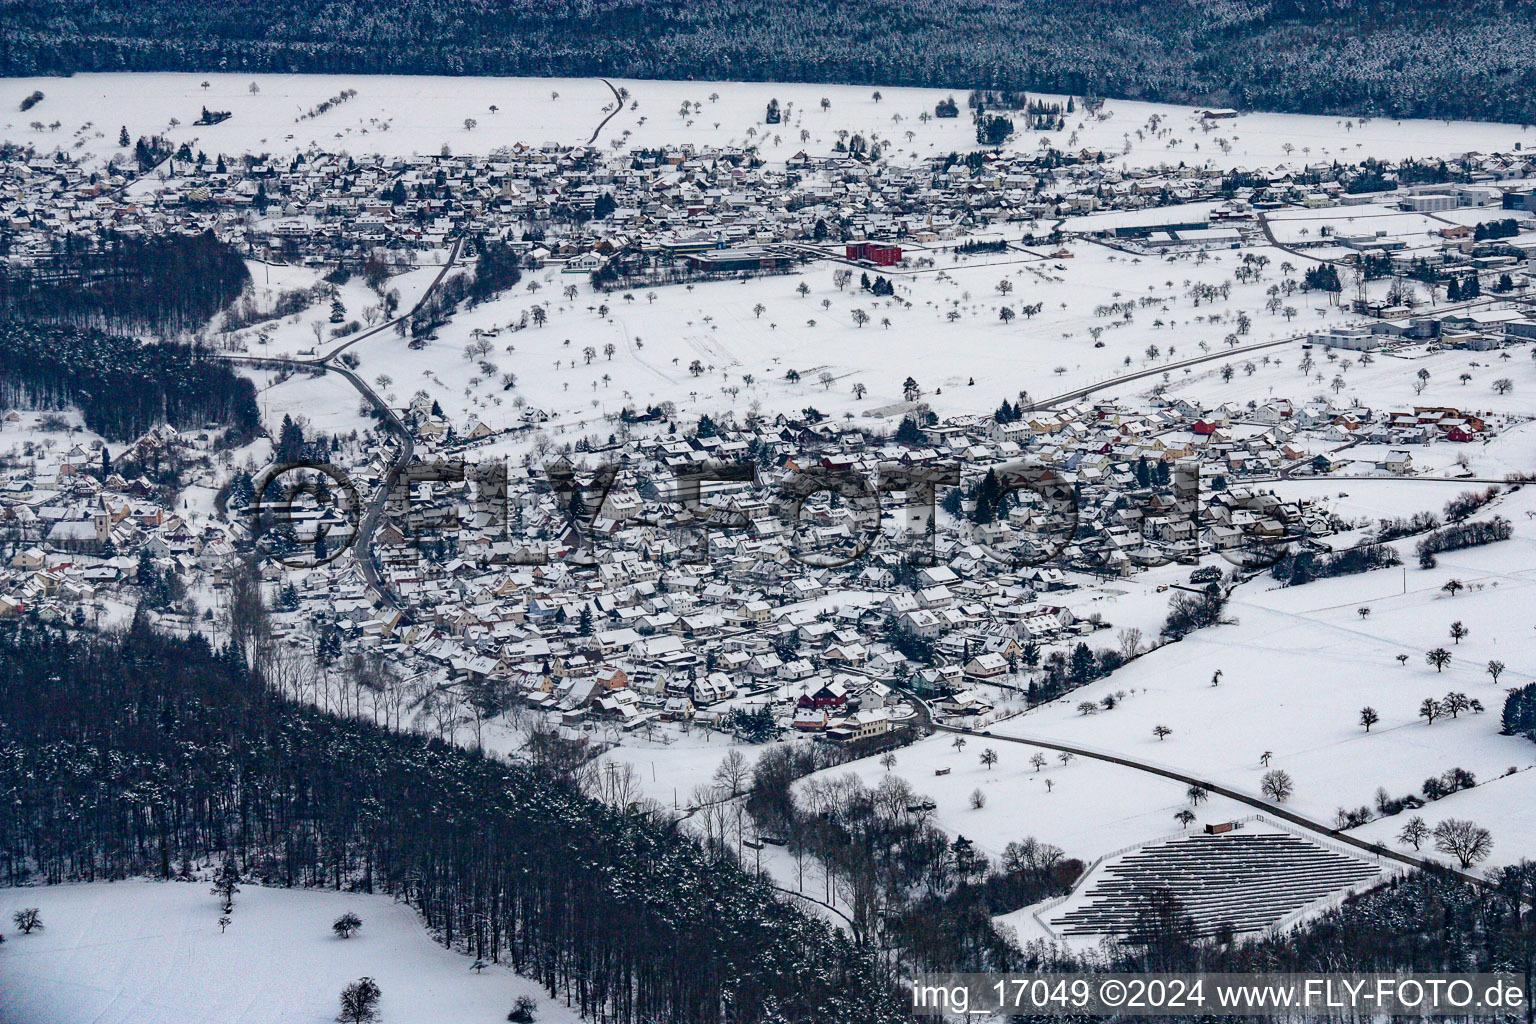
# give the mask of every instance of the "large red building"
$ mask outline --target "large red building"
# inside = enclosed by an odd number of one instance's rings
[[[845,249],[846,259],[865,261],[881,266],[893,266],[899,263],[902,258],[902,251],[900,247],[893,244],[865,241],[847,243]]]

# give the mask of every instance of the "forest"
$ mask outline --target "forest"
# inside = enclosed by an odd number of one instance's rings
[[[1524,123],[1536,119],[1536,0],[1276,0],[1264,4],[1235,0],[978,0],[909,0],[899,4],[781,3],[768,0],[679,4],[661,0],[602,0],[589,4],[537,0],[347,1],[319,4],[293,0],[232,0],[213,9],[192,0],[0,0],[0,73],[11,76],[125,70],[588,76],[821,82],[1047,91],[1300,112],[1491,119]]]
[[[232,863],[242,881],[390,893],[411,903],[443,942],[485,960],[509,963],[598,1021],[883,1022],[902,1019],[895,993],[878,978],[870,952],[778,900],[770,888],[670,825],[636,809],[603,804],[577,789],[557,744],[510,762],[290,703],[264,684],[235,647],[215,652],[201,639],[181,640],[155,635],[140,620],[121,637],[96,639],[14,624],[0,626],[0,880],[6,882],[190,875],[192,863]]]
[[[229,428],[228,441],[249,440],[260,428],[254,383],[194,346],[167,342],[140,345],[136,340],[95,330],[0,319],[0,405],[47,410],[79,407],[87,427],[111,441],[134,441],[160,422],[180,429]]]
[[[139,236],[108,234],[98,242],[87,243],[71,233],[61,236],[58,251],[42,259],[19,263],[0,262],[0,315],[123,332],[141,332],[168,335],[199,327],[239,295],[251,280],[245,262],[233,249],[207,232],[198,235],[162,234]]]
[[[149,876],[192,879],[219,864],[218,879],[283,886],[340,888],[393,894],[415,907],[440,941],[480,959],[509,963],[599,1022],[882,1022],[906,1019],[897,980],[909,969],[1072,970],[1532,970],[1536,965],[1536,918],[1520,910],[1536,896],[1536,866],[1525,862],[1493,873],[1486,889],[1440,873],[1416,873],[1352,899],[1300,930],[1239,945],[1206,944],[1171,893],[1152,893],[1128,942],[1080,957],[1055,947],[1019,944],[991,926],[991,917],[1063,889],[1082,869],[1056,848],[1027,839],[1010,844],[999,863],[926,822],[917,797],[892,782],[869,791],[847,777],[811,780],[798,798],[793,781],[833,765],[812,745],[774,750],[751,770],[738,752],[731,789],[747,797],[736,810],[724,803],[701,839],[639,803],[585,793],[578,778],[589,757],[552,733],[534,732],[522,753],[506,760],[296,703],[251,668],[245,653],[259,609],[225,648],[154,634],[140,617],[121,635],[74,633],[23,622],[0,623],[0,885]],[[727,819],[742,813],[781,830],[795,856],[828,864],[860,920],[857,940],[780,902],[770,886],[739,866]]]

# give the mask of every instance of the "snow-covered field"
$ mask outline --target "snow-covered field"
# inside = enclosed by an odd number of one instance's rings
[[[528,981],[495,964],[479,974],[470,970],[472,960],[438,946],[408,907],[380,896],[242,886],[227,930],[220,933],[218,904],[205,883],[130,881],[0,890],[0,916],[8,933],[0,960],[0,1019],[10,1024],[320,1024],[334,1020],[342,987],[363,976],[373,977],[381,988],[381,1020],[413,1024],[500,1024],[520,994],[536,998],[540,1022],[575,1022],[581,1018]],[[8,923],[15,909],[39,907],[44,928],[23,936]],[[365,922],[356,936],[343,941],[331,933],[331,922],[349,910]]]
[[[890,771],[907,779],[915,791],[935,801],[934,821],[949,833],[968,837],[982,851],[999,860],[1007,843],[1029,837],[1055,845],[1085,862],[1117,849],[1180,829],[1173,815],[1187,805],[1186,786],[1165,778],[1100,761],[1075,756],[1063,764],[1056,753],[998,741],[979,734],[965,737],[963,747],[955,747],[955,734],[938,733],[897,752],[897,763]],[[1224,821],[1252,813],[1251,807],[1216,796],[1199,807],[1202,821]],[[871,758],[826,771],[826,776],[853,772],[867,787],[876,787],[887,770]],[[979,758],[988,748],[999,756],[990,769]],[[1012,722],[992,728],[998,736],[1011,732]],[[985,806],[973,808],[972,793],[981,792]],[[1030,761],[1037,752],[1046,756],[1046,764],[1038,767]],[[1133,714],[1139,700],[1134,697],[1125,709]]]
[[[1236,624],[1207,629],[1141,659],[1109,678],[993,728],[996,734],[1064,741],[1173,768],[1259,797],[1264,753],[1296,780],[1290,807],[1329,822],[1337,809],[1372,805],[1379,786],[1395,797],[1418,792],[1425,779],[1460,766],[1487,785],[1507,771],[1536,765],[1536,748],[1525,738],[1498,735],[1505,686],[1536,676],[1536,645],[1531,634],[1531,590],[1536,584],[1536,530],[1525,513],[1536,506],[1536,495],[1523,490],[1502,500],[1497,510],[1516,525],[1512,541],[1441,555],[1436,570],[1418,570],[1406,542],[1409,566],[1280,589],[1264,577],[1237,590],[1227,609]],[[1495,834],[1494,864],[1536,854],[1524,807],[1499,799],[1475,800],[1469,793],[1462,805],[1483,812],[1478,820]],[[1488,710],[1428,724],[1417,714],[1422,700],[1452,691],[1478,699]],[[1076,705],[1123,689],[1130,698],[1115,709],[1084,717]],[[1444,646],[1454,658],[1442,673],[1425,663],[1425,651]],[[1430,824],[1464,812],[1432,802],[1420,812]],[[1400,512],[1437,507],[1446,494],[1437,490]],[[1381,715],[1368,735],[1357,718],[1367,704]],[[1457,644],[1447,634],[1453,620],[1465,623],[1471,635]],[[1453,576],[1470,587],[1453,598],[1440,589]],[[1491,659],[1505,662],[1505,673],[1496,684],[1485,669]],[[1152,735],[1156,724],[1173,729],[1164,741]]]
[[[603,420],[623,408],[673,402],[683,415],[758,407],[767,412],[816,408],[829,415],[876,416],[893,424],[903,412],[902,381],[913,375],[931,406],[942,415],[988,412],[1024,391],[1041,398],[1126,373],[1220,350],[1244,309],[1253,323],[1242,344],[1281,338],[1347,317],[1316,295],[1293,295],[1297,320],[1264,311],[1266,289],[1279,281],[1288,254],[1267,247],[1247,251],[1270,257],[1270,268],[1258,282],[1234,285],[1228,303],[1194,305],[1191,284],[1229,282],[1239,254],[1219,252],[1203,264],[1185,257],[1135,257],[1092,243],[1074,243],[1071,258],[1047,259],[1021,254],[959,260],[941,255],[934,271],[895,276],[896,296],[883,299],[834,283],[835,264],[819,263],[787,276],[595,295],[580,276],[545,270],[499,298],[462,312],[423,348],[414,351],[392,330],[375,334],[350,349],[365,380],[389,379],[379,394],[399,404],[423,387],[459,425],[481,420],[496,431],[519,425],[525,406],[551,414],[548,430],[607,434],[615,428]],[[314,337],[300,327],[278,333],[260,354],[298,353],[313,347]],[[1138,307],[1131,321],[1101,314],[1100,306],[1144,299],[1158,304]],[[545,326],[511,329],[535,303],[549,310]],[[464,350],[482,334],[493,349],[473,359]],[[852,316],[856,308],[870,317],[862,328]],[[1292,348],[1277,348],[1273,356],[1296,358]],[[1010,323],[1000,319],[1003,306],[1018,314]],[[1034,317],[1019,312],[1029,304],[1042,307]],[[1301,383],[1292,369],[1288,388]]]
[[[601,80],[406,76],[122,73],[0,81],[0,108],[12,112],[0,126],[7,141],[93,153],[104,161],[115,153],[118,128],[125,125],[133,136],[158,132],[210,152],[291,152],[310,148],[390,155],[487,151],[501,146],[586,143],[615,106],[614,94]],[[614,80],[612,85],[629,93],[621,109],[604,125],[595,142],[620,149],[669,145],[757,146],[768,160],[781,161],[799,151],[828,153],[842,130],[881,142],[898,162],[976,148],[963,91],[803,84]],[[1529,129],[1502,124],[1246,113],[1233,120],[1201,124],[1196,108],[1111,99],[1096,116],[1076,108],[1063,132],[1018,132],[1007,148],[1033,151],[1046,139],[1059,150],[1101,149],[1109,166],[1300,166],[1322,161],[1446,156],[1469,151],[1507,151],[1533,140]],[[935,104],[952,95],[961,103],[961,118],[933,119]],[[234,115],[219,125],[194,126],[204,106]],[[301,116],[349,88],[357,95],[310,119]],[[782,124],[764,124],[765,109],[773,98],[788,112]],[[21,99],[39,88],[46,98],[25,115],[16,113]],[[1047,102],[1066,102],[1066,97],[1032,93]]]

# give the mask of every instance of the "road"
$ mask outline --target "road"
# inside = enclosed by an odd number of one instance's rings
[[[457,264],[465,241],[460,237],[454,240],[448,258],[416,303],[405,313],[357,335],[324,355],[309,360],[287,358],[226,354],[221,357],[230,362],[260,368],[282,368],[302,372],[336,373],[346,379],[378,414],[380,424],[396,436],[398,443],[396,452],[376,491],[364,504],[352,545],[363,577],[389,609],[400,610],[402,606],[381,576],[376,563],[372,539],[381,519],[394,483],[414,456],[414,443],[410,432],[395,411],[388,406],[358,374],[334,361],[344,352],[361,341],[374,337],[410,320],[425,304]]]
[[[588,145],[594,144],[602,130],[606,127],[609,122],[623,110],[624,97],[620,90],[606,79],[598,79],[612,91],[615,99],[615,108],[597,126],[593,131],[588,141]]]
[[[319,364],[327,363],[358,343],[373,337],[394,327],[403,321],[407,321],[420,310],[428,298],[440,285],[450,270],[456,266],[463,247],[463,237],[454,240],[447,260],[415,304],[403,314],[354,336],[325,355],[308,362]]]
[[[1195,785],[1331,840],[1413,868],[1449,871],[1466,881],[1484,888],[1492,887],[1490,882],[1478,875],[1394,850],[1383,845],[1366,841],[1277,804],[1202,778],[1116,754],[1053,740],[996,734],[952,727],[934,722],[927,703],[909,692],[903,691],[917,707],[919,716],[930,729],[971,737],[984,736],[988,739],[1057,751],[1114,764],[1155,775],[1189,785]]]
[[[1227,360],[1249,353],[1291,344],[1302,340],[1306,335],[1295,335],[1280,339],[1239,346],[1223,351],[1217,351],[1129,373],[1094,383],[1029,404],[1024,411],[1035,411],[1052,408],[1087,396],[1095,392],[1171,371],[1219,360]]]
[[[367,583],[377,592],[388,607],[399,611],[401,605],[378,573],[371,541],[387,502],[392,485],[414,455],[414,443],[409,431],[396,413],[354,372],[344,367],[329,365],[324,362],[228,354],[221,357],[229,362],[262,369],[282,368],[307,373],[335,373],[347,380],[380,415],[380,422],[395,434],[399,442],[396,452],[375,493],[365,503],[352,544],[357,550],[358,563]]]

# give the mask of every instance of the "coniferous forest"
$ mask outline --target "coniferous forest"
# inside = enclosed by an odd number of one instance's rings
[[[213,9],[190,0],[87,0],[5,0],[0,5],[0,74],[23,75],[112,70],[494,74],[832,82],[1069,92],[1307,112],[1532,120],[1536,104],[1536,5],[1532,0],[1167,0],[1009,0],[909,0],[900,4],[783,3],[766,0],[677,4],[656,0],[607,0],[592,5],[521,0],[427,2],[232,0]]]
[[[59,251],[46,258],[16,265],[0,261],[0,315],[128,332],[138,331],[168,334],[199,327],[239,295],[251,279],[243,260],[233,249],[207,232],[198,235],[164,234],[133,236],[111,234],[88,247],[72,233],[61,235]]]
[[[878,979],[872,955],[828,927],[779,902],[772,890],[671,826],[591,800],[550,764],[499,761],[423,737],[396,733],[289,702],[264,686],[235,651],[213,652],[203,640],[166,639],[137,624],[123,637],[91,639],[34,627],[0,626],[0,875],[12,885],[38,872],[48,881],[115,879],[144,874],[173,878],[186,860],[232,861],[242,879],[286,886],[330,886],[393,894],[410,902],[445,943],[481,958],[509,963],[599,1021],[802,1021],[881,1022],[901,1019],[898,997]]]
[[[80,408],[87,427],[111,441],[130,442],[162,422],[181,429],[227,426],[235,439],[250,438],[260,426],[253,382],[193,346],[167,342],[149,344],[96,330],[0,319],[0,405],[36,409]]]

